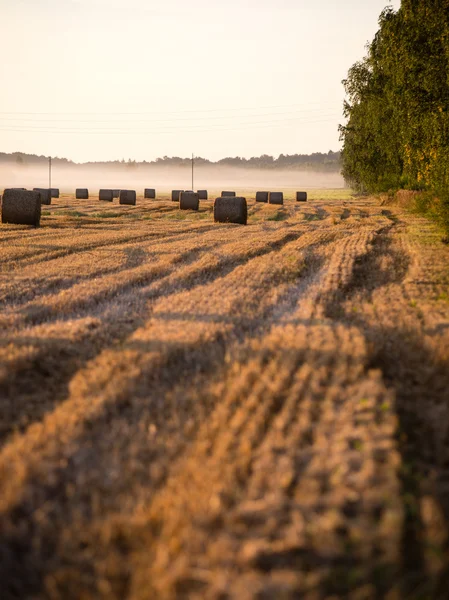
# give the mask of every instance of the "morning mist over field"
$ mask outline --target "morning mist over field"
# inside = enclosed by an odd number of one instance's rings
[[[57,167],[52,169],[52,186],[68,192],[80,187],[87,187],[93,190],[105,187],[121,189],[132,189],[154,187],[159,191],[166,192],[172,189],[191,189],[191,168],[186,166],[178,167],[152,167],[118,168],[112,165],[104,167],[88,167],[84,166],[68,167]],[[309,170],[280,170],[273,171],[257,169],[246,169],[226,167],[198,167],[194,171],[194,189],[203,189],[215,190],[238,187],[242,190],[283,189],[343,188],[345,184],[342,175],[336,171],[328,173]],[[48,187],[48,167],[24,167],[0,165],[0,188],[17,187]]]

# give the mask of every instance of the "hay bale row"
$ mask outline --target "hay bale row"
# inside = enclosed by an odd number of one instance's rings
[[[246,198],[242,197],[221,196],[220,198],[216,198],[214,204],[214,221],[224,223],[232,223],[246,225],[247,223],[247,205]]]
[[[128,196],[129,190],[120,190],[116,189],[110,190],[100,189],[99,196],[99,200],[111,201],[115,198],[121,198],[120,204],[136,204],[133,194]],[[283,192],[278,192],[258,191],[256,194],[256,202],[283,205]],[[51,198],[60,198],[60,190],[57,188],[44,189],[46,188],[33,188],[33,191],[41,193],[41,204],[47,205],[51,204]],[[77,199],[89,199],[89,192],[87,188],[77,188],[75,195]],[[185,192],[190,193],[196,193],[191,190],[172,190],[171,199],[179,203],[181,193]],[[156,190],[153,188],[145,188],[144,193],[144,197],[148,199],[156,199]],[[301,202],[306,202],[308,198],[307,192],[298,191],[296,194],[296,201]],[[208,200],[208,194],[207,190],[197,190],[198,200]],[[236,197],[236,191],[221,191],[221,197]],[[11,190],[22,191],[26,191],[26,188],[8,188]],[[121,197],[121,191],[126,193]]]
[[[113,190],[109,189],[100,189],[99,192],[99,200],[102,201],[107,201],[112,202],[113,200]]]
[[[80,188],[76,189],[76,199],[87,199],[89,198],[89,194],[88,189],[83,188]]]
[[[52,196],[51,195],[51,189],[37,188],[33,188],[33,191],[35,191],[39,193],[41,197],[41,204],[46,205],[50,205]]]
[[[1,215],[2,223],[29,225],[37,227],[40,225],[41,211],[41,195],[39,191],[29,191],[22,189],[6,189],[3,195],[1,205]]]
[[[119,204],[124,205],[136,205],[136,191],[132,190],[121,190],[120,193],[119,200]]]
[[[182,191],[179,196],[179,208],[182,210],[190,210],[199,211],[199,194],[192,191]]]

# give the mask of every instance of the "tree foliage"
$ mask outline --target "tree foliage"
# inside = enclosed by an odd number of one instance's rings
[[[343,143],[342,160],[343,176],[356,188],[363,191],[378,192],[400,189],[427,190],[447,199],[449,195],[449,0],[403,0],[400,10],[384,9],[379,20],[379,29],[373,41],[368,45],[366,58],[351,67],[344,85],[348,96],[343,109],[348,124],[339,127]]]
[[[340,152],[330,151],[326,153],[299,154],[289,155],[280,154],[278,158],[265,154],[259,157],[252,157],[247,159],[242,157],[227,157],[215,162],[202,157],[195,157],[196,166],[213,167],[219,166],[264,169],[287,169],[310,170],[330,172],[337,172],[341,171]],[[130,159],[105,162],[95,162],[83,163],[88,166],[107,166],[133,168],[142,167],[190,167],[192,158],[172,157],[165,156],[152,161],[137,162]],[[9,154],[0,152],[0,163],[25,162],[30,165],[48,163],[48,157],[16,153]],[[76,164],[64,158],[53,158],[54,164],[61,163],[68,166],[76,166]]]

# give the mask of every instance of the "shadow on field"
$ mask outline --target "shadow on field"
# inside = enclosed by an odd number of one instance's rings
[[[124,532],[121,539],[92,539],[89,535],[89,515],[99,484],[98,471],[94,469],[92,486],[78,486],[75,490],[71,484],[76,478],[78,464],[73,454],[63,469],[58,469],[54,482],[33,481],[34,488],[26,500],[20,500],[12,510],[0,519],[0,580],[3,600],[41,596],[46,594],[45,578],[57,572],[56,588],[60,597],[77,597],[74,591],[78,586],[84,594],[88,588],[95,594],[99,576],[94,558],[99,554],[103,557],[111,552],[120,558],[110,582],[112,597],[126,598],[129,575],[127,561],[133,546],[128,546]],[[124,423],[139,423],[151,409],[151,421],[163,427],[168,408],[160,400],[168,397],[169,391],[182,380],[186,387],[199,371],[203,374],[213,373],[224,360],[226,345],[223,337],[219,334],[205,344],[162,344],[166,355],[155,366],[151,359],[137,381],[133,380],[114,398],[114,402],[105,404],[101,413],[87,424],[85,431],[77,440],[76,448],[80,451],[87,447],[91,453],[115,421]],[[160,452],[163,459],[168,460],[167,447],[157,448],[148,446],[147,456],[138,456],[145,468],[145,484],[155,491],[165,482],[166,473],[159,471],[153,476],[148,468]],[[112,447],[102,451],[98,446],[95,452],[95,465],[107,463],[111,456]],[[46,518],[35,519],[35,506],[47,504],[52,508]],[[135,480],[126,481],[128,473],[123,472],[119,487],[132,489]],[[151,353],[156,346],[154,341],[139,344],[140,350]],[[89,478],[89,465],[81,465],[84,479]],[[194,408],[187,405],[178,407],[179,411],[187,414]],[[64,539],[63,532],[70,527],[72,534]],[[172,374],[173,367],[178,373],[175,381]],[[168,457],[175,461],[177,453]],[[114,506],[114,495],[109,500]],[[182,453],[182,444],[177,451]],[[106,530],[114,528],[112,523]]]
[[[326,306],[326,315],[330,318],[354,325],[361,329],[371,348],[371,359],[367,369],[379,369],[387,387],[395,391],[398,421],[397,441],[402,460],[399,474],[404,517],[400,568],[386,565],[378,574],[374,573],[372,582],[380,599],[393,588],[405,600],[446,600],[449,586],[449,371],[447,363],[438,358],[413,329],[403,330],[398,328],[374,327],[366,322],[360,313],[347,313],[344,302],[352,298],[371,303],[373,291],[391,284],[401,284],[408,272],[410,261],[408,255],[392,248],[392,240],[387,235],[394,223],[377,234],[369,251],[356,262],[350,282],[335,293]],[[431,540],[422,513],[424,495],[432,497],[444,516],[438,533],[445,536],[446,540],[442,545],[440,539]],[[434,556],[430,559],[439,567],[431,573],[428,568],[429,554]]]
[[[94,595],[101,575],[96,570],[110,558],[114,563],[114,573],[108,574],[108,583],[111,587],[111,597],[126,598],[129,581],[129,561],[135,545],[140,541],[138,526],[129,521],[115,533],[114,524],[106,522],[109,515],[120,510],[120,496],[136,487],[136,463],[140,464],[141,485],[148,487],[153,494],[166,481],[168,469],[150,470],[149,465],[158,460],[164,465],[176,459],[195,435],[202,419],[197,420],[184,439],[172,450],[163,443],[148,443],[137,456],[133,454],[132,439],[125,433],[149,421],[163,431],[172,416],[176,422],[186,422],[197,409],[197,398],[185,394],[170,406],[170,391],[181,384],[187,390],[199,376],[219,379],[229,347],[239,336],[260,330],[260,314],[253,318],[238,315],[232,320],[233,328],[208,335],[206,341],[200,337],[193,343],[166,343],[156,339],[124,341],[117,346],[117,352],[130,351],[141,357],[138,377],[126,380],[112,401],[103,403],[101,412],[90,418],[83,431],[73,444],[63,468],[54,467],[52,476],[45,480],[38,479],[31,482],[26,497],[21,498],[0,524],[3,534],[0,544],[0,579],[5,600],[42,595],[47,591],[45,580],[50,576],[60,597],[76,597],[76,588],[85,593],[88,588]],[[116,495],[110,488],[103,500],[102,520],[91,513],[103,481],[111,470],[111,460],[117,447],[122,455],[132,461],[134,472],[122,472],[115,484]],[[202,315],[199,311],[190,319],[199,323],[203,317],[223,323],[222,315]],[[205,404],[210,412],[221,396],[213,394]],[[49,508],[36,516],[34,510],[36,505]],[[273,319],[261,320],[266,329],[272,326]],[[83,486],[73,486],[82,472]],[[161,319],[172,319],[174,315],[164,314]],[[273,557],[273,569],[280,560]],[[136,328],[137,322],[130,325],[130,332]],[[104,535],[97,538],[101,527]],[[222,271],[217,271],[216,277],[222,276]]]
[[[111,345],[124,340],[143,324],[146,317],[142,317],[142,311],[131,312],[127,304],[126,319],[105,320],[99,325],[93,324],[80,341],[74,342],[66,338],[41,338],[30,336],[17,336],[7,343],[18,349],[39,346],[32,358],[17,358],[0,381],[0,392],[3,396],[4,417],[0,425],[0,444],[14,431],[22,431],[35,421],[39,420],[67,397],[69,383],[74,374]],[[264,248],[240,257],[231,256],[215,265],[178,279],[173,283],[156,290],[145,290],[146,286],[169,275],[173,269],[164,269],[158,276],[153,272],[137,282],[128,281],[108,292],[103,290],[77,302],[76,297],[63,317],[50,306],[35,304],[24,311],[24,321],[29,327],[56,320],[64,322],[72,318],[77,320],[91,316],[93,305],[103,305],[106,309],[109,302],[119,302],[118,298],[132,291],[136,294],[141,290],[140,307],[148,299],[155,300],[159,297],[174,293],[182,287],[184,292],[228,275],[237,268],[247,263],[254,258],[278,251],[285,245],[298,237],[297,233],[289,232],[278,241],[269,243]],[[198,257],[201,250],[195,249],[180,256],[179,263],[185,265],[193,263]],[[130,262],[144,260],[139,248],[137,254],[130,253]],[[201,316],[197,315],[193,318],[198,320]]]
[[[350,281],[344,286],[338,289],[326,303],[325,312],[331,319],[344,319],[346,315],[343,302],[355,296],[363,301],[371,302],[373,291],[391,284],[400,284],[404,279],[409,269],[410,259],[408,255],[403,252],[392,248],[392,239],[385,236],[394,225],[390,225],[379,231],[367,253],[356,258]]]
[[[67,337],[38,338],[33,336],[15,337],[13,341],[7,343],[16,351],[23,349],[23,358],[18,358],[8,367],[8,371],[0,380],[0,390],[2,414],[0,425],[0,445],[4,443],[13,432],[22,432],[34,422],[41,419],[67,397],[72,377],[89,362],[115,341],[125,338],[141,325],[142,319],[135,317],[123,323],[117,320],[113,323],[105,323],[99,324],[92,322],[80,341],[75,342]],[[37,346],[39,348],[29,358],[26,351]]]
[[[398,445],[402,458],[402,464],[399,475],[401,483],[404,514],[402,545],[402,568],[399,578],[404,598],[432,598],[444,599],[449,588],[448,532],[449,525],[449,373],[446,362],[439,361],[433,353],[423,346],[422,340],[411,331],[380,328],[364,330],[367,338],[375,348],[369,367],[380,370],[386,385],[395,391],[398,420]],[[441,510],[444,520],[438,533],[446,536],[446,541],[442,546],[440,540],[424,539],[425,527],[422,512],[424,494],[432,496]],[[426,565],[429,553],[433,555],[433,561],[441,565],[439,578],[430,577]]]
[[[329,215],[330,213],[324,209],[319,207],[314,207],[314,212],[309,212],[308,213],[309,209],[304,210],[304,221],[310,222],[311,221],[315,221],[322,220],[326,219]]]

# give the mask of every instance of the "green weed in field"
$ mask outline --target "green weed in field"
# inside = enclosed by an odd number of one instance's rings
[[[63,211],[58,214],[61,214],[67,216],[79,218],[81,217],[85,217],[89,216],[88,213],[84,213],[80,211],[72,210],[68,210],[70,211]]]
[[[271,221],[282,221],[287,219],[288,218],[288,214],[284,211],[277,211],[277,212],[265,218],[267,219],[264,220]]]
[[[97,213],[93,213],[91,216],[94,218],[116,218],[124,216],[124,213],[116,212],[101,212]]]

